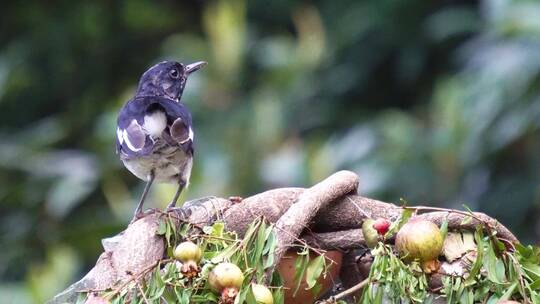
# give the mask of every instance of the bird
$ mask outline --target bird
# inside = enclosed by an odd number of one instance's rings
[[[132,222],[143,216],[143,205],[152,184],[156,182],[177,184],[177,188],[173,198],[167,206],[167,211],[175,207],[178,199],[184,188],[188,186],[193,165],[194,147],[194,136],[191,113],[181,99],[188,77],[193,73],[207,64],[204,60],[185,65],[176,61],[164,61],[154,65],[142,74],[134,97],[127,101],[119,112],[117,121],[116,138],[116,151],[123,164],[133,175],[146,182],[144,189],[134,213]]]

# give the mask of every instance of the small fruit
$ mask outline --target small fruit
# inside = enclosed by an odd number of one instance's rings
[[[221,303],[233,303],[238,291],[241,286],[244,279],[244,276],[242,272],[239,267],[234,264],[224,262],[217,265],[210,273],[208,277],[208,281],[211,288],[215,291],[221,294]]]
[[[174,257],[182,262],[180,270],[183,275],[190,279],[196,277],[200,271],[200,268],[198,264],[200,262],[202,255],[202,251],[194,242],[187,241],[178,245],[175,249],[173,253]]]
[[[258,284],[253,284],[251,285],[254,296],[257,303],[266,304],[273,304],[273,297],[271,292],[266,286]]]
[[[422,262],[427,262],[435,260],[441,254],[443,243],[443,238],[437,225],[429,221],[420,219],[415,219],[413,218],[403,225],[396,235],[395,246],[401,256],[408,260],[419,260]]]
[[[381,218],[377,218],[373,223],[373,228],[377,231],[379,235],[384,236],[388,231],[391,223],[387,219]]]
[[[202,256],[202,252],[200,248],[194,243],[189,241],[185,241],[185,242],[180,243],[175,249],[173,254],[175,258],[181,261],[182,262],[193,261],[197,263],[199,262]]]
[[[365,219],[362,225],[362,231],[366,244],[369,248],[375,248],[378,243],[378,233],[373,226],[374,224],[374,220],[372,219]]]

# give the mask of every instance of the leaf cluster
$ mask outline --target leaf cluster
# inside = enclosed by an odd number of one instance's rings
[[[145,272],[135,275],[132,280],[117,288],[100,292],[99,296],[109,301],[113,304],[130,303],[218,303],[220,299],[218,294],[211,290],[208,281],[208,275],[215,266],[222,262],[228,262],[236,264],[243,272],[245,279],[237,297],[235,303],[257,304],[250,283],[266,284],[265,270],[273,264],[273,254],[276,244],[276,238],[272,225],[268,225],[263,218],[259,218],[250,225],[245,234],[244,238],[240,239],[235,233],[225,231],[223,222],[216,222],[211,226],[202,227],[199,233],[194,234],[195,228],[189,224],[182,224],[178,229],[174,219],[164,215],[158,229],[157,234],[162,235],[166,241],[168,258],[163,259]],[[175,260],[172,254],[175,246],[180,242],[188,239],[198,244],[203,252],[203,256],[200,265],[201,269],[198,275],[191,279],[183,275],[180,270],[181,263]],[[276,273],[268,281],[275,287],[271,287],[274,303],[280,304],[284,301],[281,277]],[[82,293],[79,303],[83,303],[87,295]]]
[[[373,261],[369,275],[369,284],[363,291],[360,303],[431,303],[437,300],[442,300],[446,303],[458,303],[462,304],[487,303],[493,304],[505,300],[515,300],[524,303],[540,303],[540,248],[531,246],[524,246],[519,244],[509,247],[499,240],[495,234],[484,234],[485,229],[479,226],[474,234],[476,246],[476,251],[472,253],[474,258],[464,275],[458,276],[439,272],[438,276],[442,274],[442,287],[435,288],[430,285],[431,276],[423,272],[418,262],[404,263],[396,253],[393,246],[380,242],[378,246],[371,251]],[[411,216],[407,213],[405,217]]]

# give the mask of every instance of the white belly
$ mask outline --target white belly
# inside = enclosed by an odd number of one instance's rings
[[[154,153],[150,155],[138,158],[122,159],[123,162],[126,168],[136,176],[143,180],[148,181],[151,172],[153,171],[155,176],[154,179],[157,182],[174,183],[178,183],[181,179],[188,184],[191,173],[192,163],[192,157],[179,148],[174,148],[173,152],[166,149],[163,151]]]

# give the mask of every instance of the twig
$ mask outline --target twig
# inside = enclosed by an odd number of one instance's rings
[[[163,260],[159,260],[144,269],[136,275],[132,276],[131,278],[127,280],[112,292],[113,293],[108,296],[112,297],[122,291],[127,285],[133,281],[136,281],[138,284],[138,280],[145,275],[151,270],[157,266],[161,263],[166,263],[172,261],[172,259],[165,259]]]
[[[143,298],[146,304],[149,304],[148,300],[142,288],[138,282],[137,281],[137,286],[139,290],[140,291]]]
[[[519,289],[522,294],[523,299],[525,302],[525,304],[529,304],[530,303],[525,290],[525,283],[523,279],[522,267],[512,254],[509,254],[507,251],[506,254],[512,261],[517,272],[518,272],[520,288]]]
[[[367,214],[362,208],[360,208],[356,202],[349,197],[347,196],[346,198],[349,202],[355,206],[359,213],[363,214],[366,218],[371,218],[371,215]]]
[[[419,211],[423,210],[434,211],[438,211],[452,213],[468,216],[477,220],[483,223],[488,226],[491,226],[491,223],[488,222],[475,215],[474,213],[470,212],[460,211],[462,210],[451,209],[439,207],[421,206],[404,206],[401,208]]]
[[[323,304],[329,304],[334,303],[338,300],[346,297],[352,294],[366,286],[369,282],[369,278],[367,278],[362,281],[346,290],[338,294],[320,302],[318,303]]]
[[[294,235],[288,231],[282,228],[276,227],[275,226],[276,229],[285,234],[286,234],[295,240],[295,242],[299,242],[300,243],[307,248],[315,252],[320,255],[324,255],[325,252],[326,254],[326,250],[321,250],[320,248],[316,248],[312,246],[309,245],[305,240]]]

